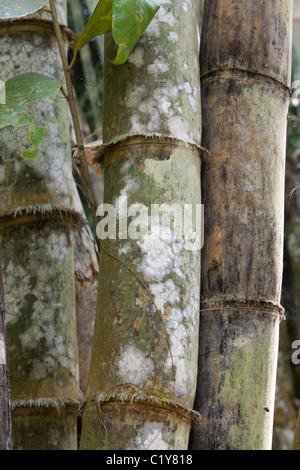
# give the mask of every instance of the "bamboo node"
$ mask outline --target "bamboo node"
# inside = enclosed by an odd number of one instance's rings
[[[88,398],[81,403],[79,411],[80,413],[84,412],[85,408],[95,403],[101,411],[101,405],[108,403],[112,403],[116,405],[132,404],[135,403],[150,407],[157,406],[170,413],[177,413],[184,419],[198,423],[202,422],[202,417],[200,413],[190,408],[171,399],[165,394],[154,394],[145,390],[144,390],[132,383],[124,383],[118,385],[112,389],[97,395],[92,398]]]
[[[63,222],[71,222],[74,228],[81,228],[87,225],[87,221],[81,216],[81,214],[71,209],[69,209],[59,206],[51,204],[43,204],[39,205],[38,204],[34,205],[30,205],[22,207],[18,207],[8,211],[0,213],[0,226],[6,224],[10,221],[14,219],[21,218],[30,219],[30,217],[44,217],[50,219],[59,219]]]
[[[201,300],[201,306],[200,313],[203,312],[219,310],[243,310],[248,309],[260,311],[266,311],[279,316],[280,321],[287,319],[284,314],[285,310],[280,303],[277,303],[270,300],[246,299],[236,299],[232,298],[227,300],[221,301],[210,299],[209,301]]]
[[[126,147],[146,145],[163,145],[180,148],[191,151],[201,158],[203,156],[210,156],[210,152],[203,147],[193,142],[187,142],[179,140],[171,136],[164,135],[160,134],[153,133],[148,135],[135,134],[126,136],[122,138],[107,142],[94,149],[97,156],[93,159],[93,163],[97,163],[99,164],[103,163],[104,155],[115,150]]]
[[[71,407],[78,408],[80,402],[77,400],[68,398],[56,397],[50,397],[48,398],[24,399],[16,399],[11,401],[11,407],[12,411],[18,408],[55,408],[59,414],[61,410],[67,407]]]
[[[236,72],[241,73],[245,73],[266,78],[275,82],[285,89],[287,92],[288,90],[289,97],[292,97],[292,91],[290,86],[286,83],[280,80],[276,77],[272,75],[256,70],[253,70],[241,67],[231,66],[233,67],[227,66],[223,66],[221,67],[209,70],[200,75],[200,79],[202,80],[207,78],[212,75],[219,75],[223,72],[230,72],[234,73]],[[242,77],[237,77],[240,78]]]

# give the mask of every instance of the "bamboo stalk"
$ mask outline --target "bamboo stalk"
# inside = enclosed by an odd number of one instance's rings
[[[68,101],[73,122],[74,130],[76,138],[81,171],[82,182],[88,203],[89,202],[95,228],[99,220],[98,219],[96,214],[97,206],[91,182],[88,166],[86,159],[85,152],[84,143],[79,121],[74,93],[70,71],[68,70],[69,65],[67,59],[62,33],[60,27],[58,13],[56,8],[56,4],[54,0],[49,0],[52,15],[53,25],[61,59],[67,89]]]
[[[101,36],[96,36],[95,40],[97,44],[98,50],[99,58],[101,65],[102,66],[103,66],[104,58],[104,35],[99,35]],[[90,14],[91,16],[93,12],[97,5],[98,1],[99,0],[86,0],[86,4],[88,8]]]
[[[13,447],[12,438],[11,409],[10,402],[10,392],[9,371],[7,347],[7,342],[6,319],[4,303],[4,294],[1,261],[0,257],[0,430],[1,428],[0,437],[0,450],[12,450]]]
[[[100,95],[98,90],[96,81],[97,79],[92,59],[91,49],[89,44],[79,51],[82,64],[86,88],[91,110],[92,110],[94,122],[94,129],[102,128],[102,119],[101,104]],[[80,0],[72,0],[70,3],[75,32],[78,36],[83,30],[85,25],[84,24],[82,9]]]
[[[290,96],[292,1],[267,2],[239,0],[225,1],[210,0],[205,2],[203,28],[201,42],[201,59],[203,118],[203,144],[211,153],[203,167],[203,189],[205,210],[208,215],[205,224],[205,241],[202,253],[201,319],[198,386],[195,408],[203,415],[204,421],[193,428],[191,449],[271,449],[278,341],[278,332],[282,309],[280,305],[283,245],[284,176],[287,114]]]
[[[13,413],[13,437],[15,449],[77,449],[76,409],[78,396],[78,368],[76,335],[73,227],[78,225],[81,219],[73,210],[73,189],[68,112],[67,102],[60,95],[53,104],[37,103],[31,108],[37,117],[38,122],[46,127],[45,141],[35,161],[30,163],[19,157],[24,145],[24,132],[22,128],[12,133],[11,128],[4,128],[1,132],[0,168],[1,172],[0,225],[4,284],[8,331],[9,359],[11,371],[11,390]],[[44,73],[59,79],[62,75],[59,52],[53,36],[49,38],[49,32],[44,30],[38,13],[32,17],[24,19],[22,33],[18,29],[19,23],[10,22],[0,29],[1,69],[5,80],[13,75],[30,71]],[[60,17],[65,6],[65,1],[58,1]]]
[[[86,389],[88,370],[89,368],[96,309],[97,285],[99,268],[99,264],[97,246],[88,224],[74,231],[75,276],[76,296],[76,324],[78,348],[79,370],[79,380],[80,388],[79,395],[80,401],[84,399]],[[85,217],[81,201],[74,181],[74,209]]]
[[[122,234],[115,240],[102,240],[101,245],[97,311],[91,363],[83,417],[81,449],[187,449],[191,419],[196,415],[192,409],[194,398],[197,368],[200,265],[200,249],[189,250],[185,239],[165,241],[161,238],[152,242],[145,237],[134,239],[124,233],[130,228],[130,219],[125,223],[121,216]],[[200,104],[196,5],[187,5],[177,0],[167,5],[160,1],[161,8],[131,54],[127,63],[119,67],[113,66],[108,60],[114,58],[115,48],[110,34],[106,36],[104,83],[104,145],[102,152],[105,180],[105,202],[117,207],[121,196],[127,196],[128,208],[136,202],[141,211],[150,210],[151,204],[177,204],[182,208],[184,204],[201,203],[200,186]],[[161,229],[166,231],[167,223],[163,219]]]

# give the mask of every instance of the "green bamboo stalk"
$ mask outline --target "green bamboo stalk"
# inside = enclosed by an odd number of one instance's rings
[[[203,116],[203,144],[211,153],[203,168],[203,190],[205,210],[207,214],[202,257],[201,316],[198,385],[196,408],[205,419],[193,428],[191,449],[271,449],[278,343],[278,332],[282,309],[280,305],[283,244],[284,174],[287,114],[290,96],[292,2],[288,0],[267,2],[239,0],[229,1],[205,1],[203,28],[201,40],[201,60]]]
[[[104,58],[104,36],[102,35],[98,36],[96,36],[95,40],[97,44],[99,56],[99,60],[100,60],[102,66],[103,66]],[[91,16],[93,12],[97,5],[98,1],[99,0],[86,0],[86,4],[88,8],[90,14]]]
[[[101,129],[102,127],[102,118],[101,101],[99,92],[97,86],[97,79],[91,53],[90,44],[87,44],[84,48],[80,50],[80,59],[81,59],[87,92],[91,110],[92,110],[95,127],[96,128],[92,130]],[[85,25],[84,23],[81,3],[80,0],[73,0],[69,2],[76,35],[79,35],[83,30]]]
[[[73,209],[73,186],[67,102],[59,95],[53,105],[39,102],[33,106],[38,122],[46,127],[45,142],[33,163],[21,159],[20,154],[24,146],[24,133],[22,129],[15,131],[12,138],[12,128],[4,128],[1,132],[0,172],[1,176],[0,221],[1,247],[3,254],[3,272],[7,320],[13,416],[13,437],[15,449],[77,449],[76,411],[78,395],[78,368],[76,335],[73,227],[79,224],[81,219]],[[41,16],[48,15],[45,21],[38,14],[15,22],[3,23],[0,28],[1,70],[3,80],[20,73],[39,72],[58,78],[63,77],[57,44],[49,26],[49,14],[43,12]],[[66,1],[58,0],[57,4],[61,21]]]
[[[121,218],[124,233],[115,240],[102,240],[101,245],[97,309],[91,363],[84,409],[81,449],[187,449],[191,419],[198,416],[192,411],[197,369],[200,264],[200,249],[189,250],[185,238],[166,242],[161,238],[150,242],[143,233],[136,241],[125,233],[131,226]],[[197,5],[177,0],[172,2],[159,1],[160,9],[124,65],[116,68],[107,59],[114,58],[115,48],[110,34],[106,35],[104,85],[104,146],[99,157],[103,159],[105,182],[104,201],[117,207],[121,196],[127,196],[128,207],[136,203],[142,212],[150,209],[151,204],[177,204],[182,208],[184,204],[201,203],[199,150],[201,125],[198,58],[199,46],[197,31]],[[163,219],[161,229],[165,231],[168,223]]]

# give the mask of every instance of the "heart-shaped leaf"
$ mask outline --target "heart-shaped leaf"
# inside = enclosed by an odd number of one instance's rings
[[[24,0],[20,1],[8,0],[0,0],[0,19],[19,18],[35,12],[42,8],[47,2],[47,0]]]
[[[125,63],[131,51],[132,51],[138,40],[150,23],[153,17],[160,7],[151,0],[129,0],[125,1],[121,0],[113,0],[113,23],[112,32],[114,40],[119,46],[116,57],[111,63],[118,65]]]
[[[33,161],[41,144],[45,133],[45,128],[34,126],[34,116],[28,114],[26,107],[27,104],[41,100],[49,102],[53,101],[58,91],[62,85],[61,81],[52,78],[48,76],[36,73],[27,73],[13,77],[5,82],[6,95],[6,104],[0,104],[0,128],[10,125],[16,127],[25,126],[29,126],[29,139],[33,146],[32,149],[25,150],[21,155],[23,158]]]
[[[16,111],[28,103],[42,100],[52,102],[58,91],[62,85],[61,81],[39,73],[26,73],[15,76],[6,81],[6,105],[10,107]]]

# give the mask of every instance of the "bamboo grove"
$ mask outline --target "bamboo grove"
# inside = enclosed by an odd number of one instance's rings
[[[56,450],[271,450],[274,428],[277,447],[289,446],[283,434],[293,433],[294,449],[299,448],[299,421],[296,429],[296,402],[299,397],[299,369],[291,366],[290,343],[299,338],[299,194],[294,191],[298,182],[297,153],[300,137],[292,150],[287,126],[291,100],[291,78],[299,78],[299,0],[251,0],[147,0],[145,10],[158,4],[152,19],[122,66],[113,63],[125,46],[117,42],[115,29],[105,28],[105,40],[99,35],[81,51],[74,66],[85,76],[84,96],[96,131],[103,139],[95,150],[93,164],[102,174],[101,180],[87,165],[83,127],[90,128],[75,101],[76,75],[66,59],[76,45],[74,33],[68,27],[67,0],[50,0],[41,10],[19,19],[0,21],[0,78],[3,82],[19,73],[36,72],[63,79],[62,91],[52,104],[40,101],[30,105],[38,123],[46,128],[45,139],[37,156],[31,163],[19,156],[26,140],[24,129],[0,128],[0,359],[0,426],[6,429],[0,437],[0,448]],[[191,206],[204,207],[204,235],[196,213],[188,211],[193,242],[178,233],[183,228],[176,224],[175,209]],[[68,12],[77,36],[85,25],[83,11],[90,14],[102,2],[71,0]],[[276,410],[280,408],[281,384],[287,376],[293,381],[288,424],[278,424]],[[111,210],[116,214],[116,233],[101,239],[104,215]],[[163,206],[171,208],[169,215],[151,214],[150,234],[141,228],[150,209]],[[119,0],[102,0],[103,7],[114,28]],[[284,284],[294,303],[293,311],[282,292],[283,254],[293,288],[285,273]],[[96,82],[95,59],[103,70],[103,102]],[[286,373],[278,358],[279,336],[285,340]],[[74,177],[75,170],[81,173],[80,196]],[[137,9],[144,1],[127,0]],[[88,223],[83,205],[92,222]]]

